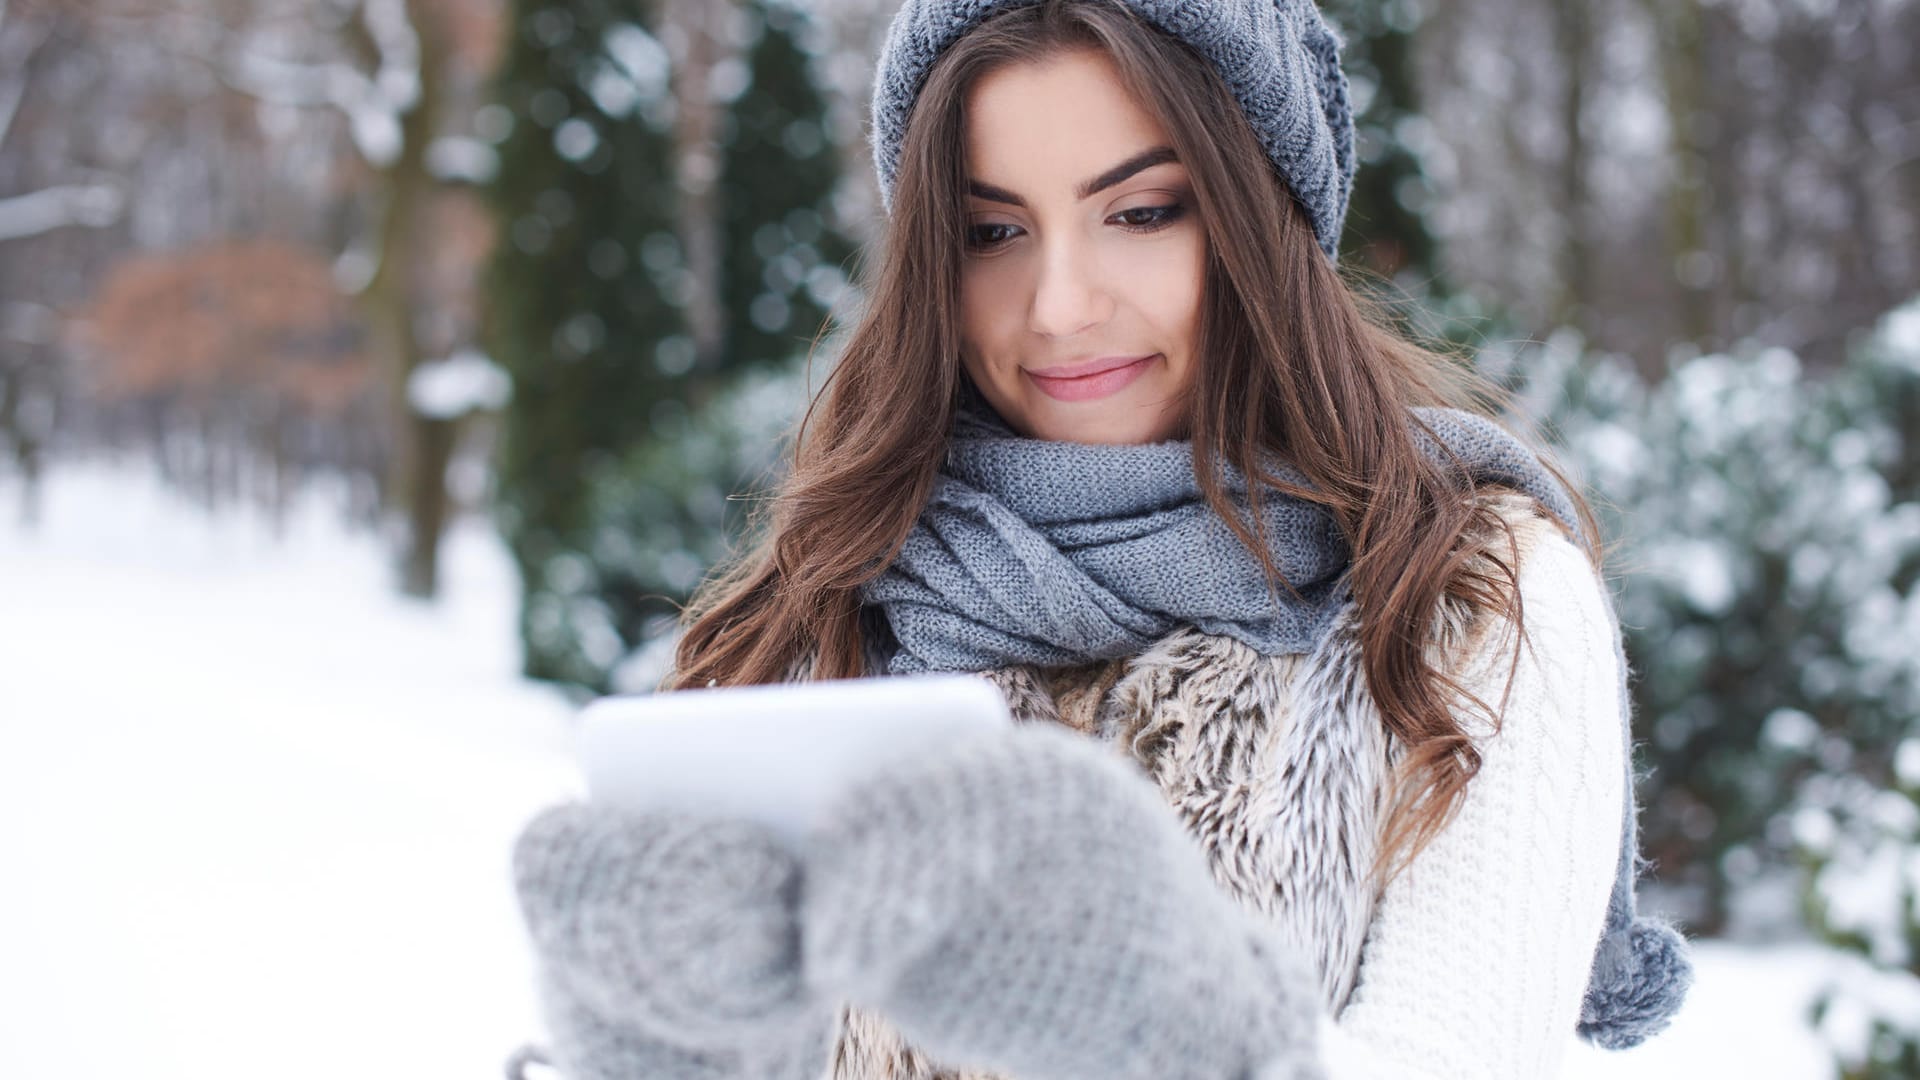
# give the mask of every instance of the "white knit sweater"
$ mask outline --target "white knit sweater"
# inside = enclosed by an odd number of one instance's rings
[[[1572,542],[1553,534],[1537,543],[1522,562],[1519,587],[1532,650],[1522,650],[1502,728],[1482,741],[1482,768],[1468,785],[1458,816],[1384,891],[1363,950],[1359,984],[1338,1019],[1323,1017],[1320,1027],[1329,1080],[1545,1080],[1557,1075],[1578,1017],[1593,950],[1601,932],[1619,853],[1624,754],[1619,724],[1619,674],[1596,572]],[[1504,623],[1505,641],[1492,641],[1469,670],[1473,692],[1497,706],[1511,660],[1512,626]],[[1469,720],[1469,731],[1487,737],[1489,725]]]

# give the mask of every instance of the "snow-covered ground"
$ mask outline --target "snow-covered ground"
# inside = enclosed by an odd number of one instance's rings
[[[324,497],[303,503],[282,543],[247,516],[209,518],[162,491],[137,467],[93,464],[54,470],[38,528],[26,531],[9,515],[16,492],[0,477],[0,652],[0,1056],[9,1074],[41,1080],[299,1080],[412,1080],[497,1077],[509,1051],[539,1033],[529,963],[506,874],[512,836],[535,810],[581,790],[568,758],[570,706],[556,692],[516,678],[513,566],[485,522],[462,521],[444,549],[445,597],[428,606],[396,597],[372,538],[344,533]],[[1815,946],[1761,948],[1700,941],[1698,987],[1672,1030],[1638,1050],[1612,1055],[1574,1043],[1568,1080],[1736,1075],[1751,1080],[1824,1080],[1835,1072],[1800,1016],[1817,981],[1845,965]]]

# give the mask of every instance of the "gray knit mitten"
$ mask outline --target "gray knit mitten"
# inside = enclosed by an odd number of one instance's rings
[[[542,996],[559,1068],[570,1080],[813,1080],[831,1054],[832,1004],[845,1000],[880,1011],[916,1046],[947,1065],[993,1069],[1024,1080],[1318,1080],[1316,980],[1301,959],[1218,889],[1200,852],[1155,788],[1135,767],[1088,738],[1052,725],[1008,729],[950,744],[926,758],[900,762],[847,788],[808,837],[804,865],[753,822],[655,814],[635,815],[592,804],[564,804],[538,816],[515,845],[516,884],[542,967]]]
[[[1318,983],[1302,959],[1216,886],[1202,853],[1150,780],[1111,749],[1062,727],[1039,724],[982,736],[870,777],[842,795],[810,840],[801,938],[809,980],[885,1015],[916,1046],[947,1065],[990,1068],[1023,1080],[1303,1080],[1322,1076],[1317,1049]]]
[[[595,804],[565,803],[543,811],[519,834],[513,857],[515,887],[540,967],[540,1000],[550,1034],[552,1063],[570,1080],[815,1080],[824,1069],[834,1029],[829,1004],[809,993],[801,981],[797,910],[801,870],[797,859],[756,823],[684,815],[628,812]]]

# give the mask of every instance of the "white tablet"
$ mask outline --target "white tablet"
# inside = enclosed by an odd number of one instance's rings
[[[1009,726],[1012,722],[1000,690],[980,675],[939,674],[871,678],[604,697],[588,704],[580,713],[576,749],[587,779],[589,798],[642,810],[683,810],[749,818],[767,824],[796,847],[828,801],[858,776],[880,767],[894,755],[939,753],[943,744]]]

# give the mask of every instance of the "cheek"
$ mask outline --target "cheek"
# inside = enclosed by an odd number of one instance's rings
[[[978,273],[969,273],[963,277],[960,292],[960,312],[962,323],[962,333],[970,344],[990,339],[992,335],[990,316],[995,307],[988,284]]]
[[[1196,237],[1192,243],[1163,253],[1139,279],[1144,288],[1135,293],[1161,335],[1176,377],[1182,376],[1191,364],[1200,324],[1204,289],[1205,257],[1204,240]]]
[[[996,342],[996,332],[990,317],[992,306],[984,302],[978,288],[963,286],[961,299],[960,356],[962,368],[972,383],[992,400],[996,407],[1004,406],[996,384],[995,363],[991,358],[1001,355],[1004,351]]]
[[[1205,268],[1205,253],[1204,238],[1196,236],[1191,244],[1180,253],[1180,257],[1165,260],[1172,280],[1164,282],[1172,322],[1189,330],[1197,329],[1204,286]]]
[[[1004,366],[1016,360],[1020,339],[1020,318],[1024,308],[1008,287],[1003,275],[976,273],[964,278],[961,290],[960,306],[963,361],[977,380],[985,373],[981,370]]]

